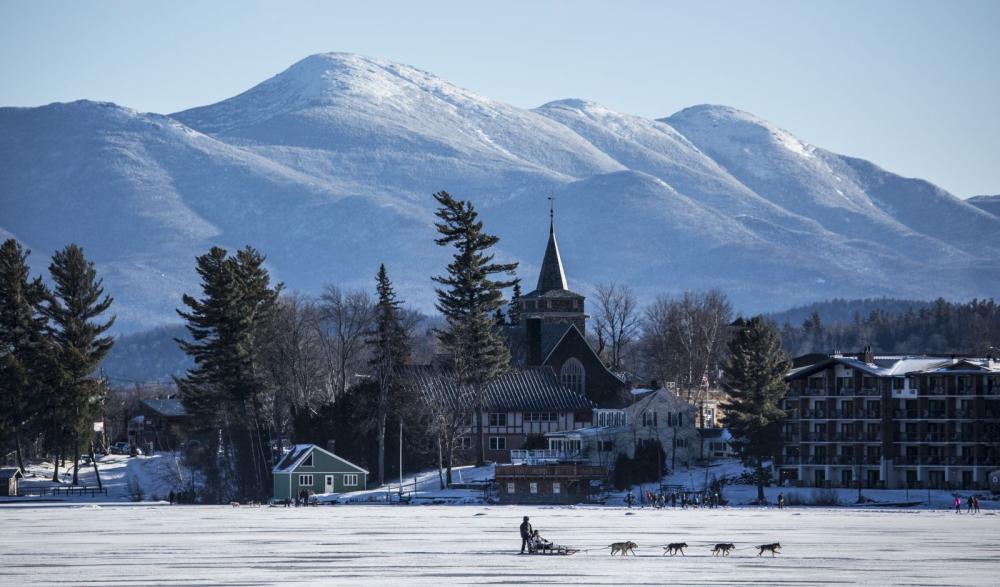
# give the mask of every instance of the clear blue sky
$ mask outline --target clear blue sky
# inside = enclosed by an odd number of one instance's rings
[[[778,124],[810,143],[845,154],[867,158],[896,173],[928,179],[962,197],[983,193],[1000,194],[1000,0],[973,1],[627,2],[516,1],[512,2],[353,1],[349,2],[74,1],[50,2],[0,0],[0,105],[28,106],[85,98],[111,101],[145,111],[167,113],[227,98],[263,80],[309,54],[327,51],[355,52],[412,64],[477,92],[525,108],[552,100],[573,97],[589,99],[619,110],[650,117],[663,117],[692,104],[717,103],[744,109]]]

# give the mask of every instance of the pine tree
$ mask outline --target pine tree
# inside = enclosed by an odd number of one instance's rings
[[[435,307],[445,316],[447,326],[437,334],[444,351],[448,354],[459,384],[471,386],[473,390],[476,427],[478,439],[478,464],[485,462],[485,452],[482,417],[482,403],[485,386],[509,368],[510,353],[495,325],[493,315],[504,303],[502,290],[515,284],[515,280],[495,280],[490,277],[499,274],[513,275],[518,263],[496,263],[491,249],[500,239],[483,231],[483,225],[471,203],[455,199],[446,192],[440,192],[433,195],[440,206],[435,214],[442,222],[435,224],[440,236],[435,242],[441,246],[452,246],[455,250],[452,262],[448,265],[446,276],[434,276],[434,281],[444,287],[435,289],[438,300]]]
[[[513,326],[518,326],[521,322],[521,304],[520,300],[522,293],[520,285],[520,279],[515,279],[513,285],[513,290],[511,299],[508,305],[507,315],[508,317],[508,323]]]
[[[369,362],[374,372],[374,378],[378,386],[376,408],[376,420],[378,448],[378,481],[380,486],[385,483],[385,442],[387,422],[392,408],[401,409],[399,394],[398,377],[400,369],[406,362],[409,356],[409,339],[402,317],[402,302],[396,299],[396,294],[389,278],[384,264],[381,264],[376,279],[376,288],[378,300],[375,306],[374,327],[367,342],[371,350],[371,358]]]
[[[734,444],[744,463],[755,468],[759,502],[764,503],[764,462],[772,458],[780,448],[781,424],[786,414],[778,407],[788,390],[784,378],[790,365],[783,352],[777,328],[761,316],[756,316],[747,321],[740,319],[736,322],[737,332],[729,344],[729,356],[725,366],[723,382],[731,398],[723,407],[726,425],[736,440]]]
[[[95,321],[110,308],[113,298],[104,294],[103,284],[92,262],[87,261],[81,248],[73,243],[54,254],[49,268],[54,290],[43,310],[51,324],[62,378],[59,411],[65,419],[64,432],[71,438],[74,457],[73,485],[79,484],[78,471],[80,445],[90,446],[93,432],[92,423],[101,413],[105,397],[105,385],[94,377],[95,371],[114,344],[114,338],[104,335],[116,320],[113,315],[105,322]]]
[[[203,299],[184,294],[181,301],[190,311],[177,311],[186,320],[191,341],[178,340],[181,349],[194,359],[195,365],[184,377],[175,379],[186,409],[191,416],[191,431],[205,446],[205,460],[201,464],[210,488],[219,497],[263,497],[267,490],[270,460],[265,438],[267,431],[262,419],[267,383],[258,366],[266,348],[266,333],[274,313],[281,286],[271,287],[263,256],[249,246],[230,257],[225,249],[215,247],[197,259],[197,270],[202,280]]]
[[[42,403],[53,377],[58,372],[52,345],[47,336],[47,320],[40,310],[49,293],[39,278],[30,281],[27,260],[29,252],[24,250],[16,240],[8,239],[0,247],[0,444],[13,440],[18,467],[24,468],[21,440],[27,432],[40,423],[38,419],[43,412]]]

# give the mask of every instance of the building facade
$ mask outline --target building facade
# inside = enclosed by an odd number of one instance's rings
[[[691,465],[699,457],[701,448],[700,437],[695,424],[696,408],[669,390],[660,389],[648,391],[637,397],[632,405],[619,410],[595,410],[593,418],[595,425],[579,429],[549,433],[547,450],[515,453],[515,459],[527,462],[575,462],[612,469],[619,453],[634,459],[636,450],[642,443],[658,440],[663,448],[664,468],[671,469]]]
[[[567,504],[586,503],[591,496],[599,492],[600,487],[607,478],[607,469],[603,467],[572,464],[554,464],[550,465],[500,465],[495,468],[496,497],[500,504]]]
[[[993,358],[959,358],[926,356],[878,355],[867,350],[855,356],[837,354],[815,357],[803,365],[793,368],[786,379],[790,387],[783,406],[789,415],[783,431],[783,448],[776,462],[779,479],[790,484],[806,486],[913,488],[987,489],[989,472],[1000,466],[1000,362]]]
[[[273,497],[275,501],[293,500],[303,491],[310,495],[340,493],[364,490],[367,484],[368,471],[330,452],[312,444],[294,445],[282,458],[273,469]]]

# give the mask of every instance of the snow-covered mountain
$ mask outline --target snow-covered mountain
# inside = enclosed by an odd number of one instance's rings
[[[1000,218],[1000,195],[981,195],[968,198],[966,202],[975,206]]]
[[[521,261],[521,276],[533,283],[546,238],[547,196],[556,196],[558,230],[570,285],[584,293],[600,280],[628,281],[644,298],[691,288],[722,287],[743,310],[773,310],[828,297],[890,296],[911,298],[993,296],[1000,285],[1000,216],[920,180],[901,178],[866,161],[838,155],[807,144],[770,123],[726,106],[696,106],[657,121],[629,115],[581,100],[561,100],[527,111],[478,95],[412,67],[355,55],[332,53],[311,56],[233,99],[167,116],[139,113],[117,105],[85,101],[0,111],[0,235],[14,235],[35,251],[34,266],[41,271],[50,253],[70,241],[80,243],[100,266],[125,331],[173,321],[181,292],[196,291],[193,257],[215,244],[232,248],[251,243],[266,253],[276,277],[292,289],[315,293],[325,282],[370,287],[379,262],[385,262],[406,299],[429,311],[433,294],[429,276],[442,271],[448,254],[434,245],[432,193],[442,189],[477,202],[490,230],[501,236],[501,256]]]

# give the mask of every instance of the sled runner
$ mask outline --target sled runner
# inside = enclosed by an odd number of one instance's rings
[[[539,545],[529,554],[542,555],[571,555],[576,553],[580,550],[569,547],[558,545]]]

